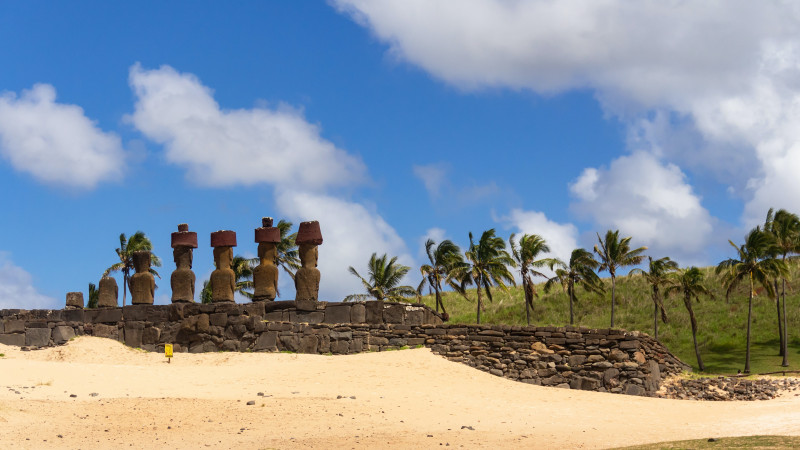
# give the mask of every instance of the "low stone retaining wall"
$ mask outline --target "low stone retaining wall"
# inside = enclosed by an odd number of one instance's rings
[[[423,346],[444,357],[496,375],[531,384],[637,395],[653,395],[660,387],[662,376],[690,369],[658,342],[643,333],[568,327],[534,327],[443,324],[439,315],[424,305],[381,302],[349,303],[327,303],[312,311],[297,310],[293,302],[258,302],[246,304],[186,304],[131,306],[120,308],[49,310],[0,310],[0,344],[37,347],[63,344],[74,336],[89,335],[116,339],[130,346],[152,351],[163,351],[164,344],[172,343],[176,352],[249,351],[286,351],[323,354],[345,354]]]

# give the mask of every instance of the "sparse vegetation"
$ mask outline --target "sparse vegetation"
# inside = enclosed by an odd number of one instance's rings
[[[692,305],[698,326],[697,334],[698,348],[702,355],[707,373],[733,374],[744,368],[748,296],[748,286],[743,284],[733,289],[727,304],[721,275],[715,273],[714,266],[699,269],[704,275],[706,288],[714,295],[714,299],[703,297],[702,301]],[[800,370],[800,335],[788,336],[788,367],[781,367],[782,358],[778,354],[778,337],[775,332],[776,327],[775,302],[762,291],[756,291],[753,301],[752,322],[751,369],[754,373],[788,370]],[[634,275],[617,277],[617,310],[616,325],[620,328],[651,333],[653,321],[653,306],[651,287],[643,277]],[[692,339],[690,316],[683,302],[683,295],[676,295],[663,299],[664,305],[669,315],[669,322],[660,326],[659,339],[680,359],[698,369]],[[524,295],[521,288],[511,288],[508,293],[496,294],[494,303],[488,303],[482,315],[482,322],[488,324],[526,325]],[[610,317],[608,301],[601,295],[587,290],[582,284],[575,287],[576,299],[574,313],[576,326],[595,328],[608,328]],[[536,299],[531,321],[535,326],[564,326],[569,324],[568,293],[561,289],[553,289]],[[450,323],[475,323],[476,292],[470,290],[466,298],[454,292],[444,292],[442,296],[450,314]],[[786,291],[787,321],[790,332],[800,321],[800,263],[791,262]],[[425,296],[420,300],[432,308],[435,304],[434,296]],[[602,279],[602,283],[610,288],[610,279]]]

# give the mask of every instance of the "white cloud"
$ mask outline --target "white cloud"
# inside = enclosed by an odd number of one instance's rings
[[[427,165],[413,165],[413,174],[422,181],[430,197],[434,198],[438,198],[441,193],[443,185],[447,184],[446,173],[447,171],[444,165],[440,164],[431,164]]]
[[[0,95],[0,154],[17,170],[28,173],[37,179],[46,183],[86,189],[94,188],[98,183],[118,178],[122,175],[125,155],[118,135],[101,131],[92,120],[86,117],[82,108],[76,105],[56,103],[56,88],[47,84],[35,84],[31,90],[25,90],[18,96],[14,93],[7,92]]]
[[[364,293],[363,287],[358,279],[348,272],[348,267],[352,266],[365,277],[367,263],[372,253],[384,254],[398,257],[398,261],[413,268],[415,264],[404,242],[390,225],[378,214],[357,203],[326,195],[285,190],[277,190],[276,195],[276,204],[281,214],[296,223],[308,220],[319,220],[324,243],[320,246],[318,266],[322,277],[320,285],[320,299],[328,301],[340,301],[349,294]],[[414,272],[410,271],[405,283],[414,286]]]
[[[33,285],[32,275],[20,267],[16,266],[11,259],[9,253],[0,251],[0,309],[49,309],[63,307],[53,298],[40,294]]]
[[[251,109],[222,110],[213,98],[213,91],[192,74],[180,73],[168,66],[153,70],[144,70],[137,64],[130,69],[130,83],[136,95],[135,111],[129,118],[136,128],[149,138],[165,146],[167,161],[186,168],[191,179],[201,185],[222,186],[290,183],[308,190],[319,190],[327,187],[357,184],[365,179],[365,167],[359,159],[338,148],[320,136],[320,127],[306,121],[299,111],[284,107],[273,109],[255,107]]]
[[[800,208],[795,172],[800,168],[796,146],[800,112],[800,5],[792,2],[754,2],[743,0],[716,2],[593,0],[552,1],[432,0],[333,0],[333,4],[389,45],[392,56],[423,68],[442,80],[465,89],[501,87],[551,94],[576,89],[592,89],[607,112],[622,119],[630,128],[633,150],[647,149],[663,161],[684,165],[700,176],[713,176],[722,183],[730,184],[746,203],[742,220],[746,225],[762,218],[768,206]],[[589,171],[578,181],[592,185]],[[660,173],[674,172],[667,164]],[[604,222],[614,221],[612,216],[599,218]]]
[[[550,249],[550,253],[540,256],[550,258],[554,257],[564,261],[568,261],[573,250],[578,247],[577,241],[578,229],[571,223],[562,224],[549,220],[544,213],[536,211],[527,211],[520,209],[512,209],[509,215],[498,220],[511,226],[517,230],[517,240],[522,234],[537,235],[543,237]]]
[[[677,259],[689,259],[693,262],[697,260],[712,233],[713,221],[706,209],[702,207],[700,199],[686,182],[685,176],[677,166],[670,164],[664,165],[649,153],[637,152],[629,156],[623,156],[613,161],[608,168],[588,168],[569,188],[578,201],[570,205],[578,214],[592,218],[599,226],[620,230],[622,234],[632,236],[635,244],[648,246],[656,257],[667,255]]]

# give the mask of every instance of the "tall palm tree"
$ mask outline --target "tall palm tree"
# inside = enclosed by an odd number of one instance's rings
[[[678,268],[677,262],[673,261],[668,257],[665,257],[655,260],[648,255],[649,265],[649,270],[645,271],[637,268],[632,270],[629,274],[641,273],[647,282],[651,285],[652,291],[652,299],[654,303],[654,335],[656,340],[659,340],[658,329],[658,317],[660,311],[661,319],[666,324],[668,319],[662,300],[660,291],[661,287],[669,286],[671,281],[669,274]]]
[[[97,308],[99,300],[99,291],[94,283],[88,283],[88,302],[86,307],[91,309],[92,308]]]
[[[522,280],[526,307],[526,315],[527,325],[531,324],[530,316],[533,305],[533,297],[539,297],[531,277],[536,276],[547,278],[545,274],[535,269],[547,266],[553,266],[554,258],[547,258],[537,259],[540,253],[550,253],[550,249],[545,240],[539,235],[530,235],[524,234],[519,240],[519,248],[515,240],[515,234],[512,234],[509,239],[509,243],[511,250],[511,255],[519,268],[519,272]]]
[[[616,272],[618,268],[640,264],[644,258],[642,254],[648,247],[641,247],[634,249],[630,249],[630,243],[631,237],[619,238],[619,230],[612,231],[608,230],[604,239],[597,234],[599,245],[594,245],[594,252],[600,257],[600,262],[599,271],[608,271],[611,277],[612,283],[611,306],[611,327],[614,328],[615,310],[615,290]]]
[[[240,255],[235,255],[232,260],[231,264],[231,268],[234,272],[235,276],[235,285],[234,292],[237,292],[249,299],[253,299],[253,261]]]
[[[121,271],[123,275],[123,307],[126,303],[126,295],[132,269],[134,271],[133,256],[134,252],[139,251],[151,251],[151,266],[160,267],[162,262],[156,255],[152,253],[152,243],[142,231],[138,231],[129,237],[128,239],[124,233],[120,234],[120,246],[115,250],[120,261],[114,264],[104,271],[103,276],[107,276],[110,272]],[[160,278],[160,275],[151,267],[149,272]]]
[[[747,328],[745,373],[750,373],[750,354],[751,334],[752,304],[755,283],[760,284],[771,298],[775,298],[776,293],[771,280],[782,276],[788,276],[788,270],[785,262],[774,257],[775,240],[771,233],[767,233],[756,227],[746,235],[744,244],[737,247],[733,242],[729,240],[730,245],[736,249],[738,257],[725,260],[718,264],[715,272],[723,274],[722,282],[726,289],[727,298],[743,279],[749,280],[749,294]]]
[[[417,291],[412,286],[399,286],[399,284],[410,269],[410,267],[397,263],[397,257],[393,257],[387,261],[388,257],[385,253],[380,257],[373,253],[368,263],[368,275],[369,279],[364,279],[351,265],[349,268],[350,273],[359,278],[368,293],[369,294],[355,294],[347,296],[344,301],[368,299],[373,298],[377,300],[402,301],[406,301],[407,297],[416,295]]]
[[[781,256],[781,260],[785,262],[788,255],[800,252],[800,217],[783,209],[773,214],[773,209],[769,209],[765,225],[765,230],[771,233],[775,240],[775,256]],[[786,318],[786,301],[785,297],[786,289],[786,277],[781,277],[782,285],[780,298],[776,294],[776,302],[778,314],[778,320],[780,339],[780,355],[783,357],[782,366],[788,366],[788,332]],[[778,281],[776,279],[775,284],[777,292]],[[781,301],[783,305],[781,312]]]
[[[442,302],[441,293],[444,285],[450,286],[455,291],[465,295],[464,289],[457,282],[457,275],[463,272],[466,264],[463,259],[460,248],[450,240],[445,240],[436,245],[432,239],[428,239],[425,244],[426,253],[431,264],[421,265],[420,271],[423,278],[417,289],[418,296],[420,295],[426,283],[435,293],[436,309],[438,313],[440,305],[445,321],[449,317]]]
[[[555,267],[555,275],[546,282],[544,291],[548,292],[557,283],[561,285],[567,293],[569,298],[570,321],[570,325],[574,324],[573,304],[578,300],[575,290],[578,285],[582,286],[588,292],[603,294],[605,291],[601,280],[595,272],[600,263],[595,260],[592,253],[582,248],[578,248],[573,250],[568,264],[558,260],[554,261],[551,269]]]
[[[700,355],[697,339],[697,324],[691,303],[692,297],[699,301],[700,294],[714,297],[712,294],[703,284],[704,278],[703,272],[695,266],[690,268],[680,271],[674,283],[666,288],[665,295],[679,292],[683,294],[684,303],[689,313],[691,323],[693,340],[698,366],[700,371],[704,371],[704,365]]]
[[[213,295],[211,287],[210,280],[206,279],[203,283],[203,287],[200,295],[201,303],[206,304],[213,303]]]
[[[294,223],[281,219],[276,226],[280,231],[280,241],[277,245],[277,252],[276,265],[281,268],[294,280],[296,271],[302,266],[299,257],[298,247],[295,242],[297,233],[289,233]]]
[[[492,302],[491,286],[495,284],[507,291],[506,282],[516,286],[513,276],[507,266],[514,266],[515,262],[505,250],[505,243],[502,238],[495,236],[495,229],[484,231],[478,243],[474,242],[473,234],[469,232],[470,246],[465,255],[468,263],[463,273],[458,275],[463,285],[475,283],[477,298],[477,324],[481,323],[482,295],[480,291],[484,290],[488,298]]]

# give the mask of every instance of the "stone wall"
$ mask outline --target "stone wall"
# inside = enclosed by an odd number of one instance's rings
[[[567,388],[642,395],[649,395],[658,390],[663,375],[677,373],[688,368],[659,343],[645,334],[615,330],[598,330],[568,327],[534,327],[443,324],[439,315],[424,305],[382,302],[346,303],[322,303],[316,310],[301,311],[291,302],[257,302],[245,304],[220,303],[206,304],[137,305],[118,308],[50,310],[0,310],[0,344],[37,347],[63,344],[74,336],[89,335],[116,339],[130,346],[152,351],[163,351],[164,343],[172,343],[176,352],[243,351],[286,351],[323,354],[345,354],[423,346],[444,357],[496,375],[527,383]]]

